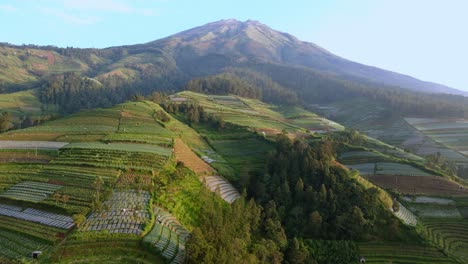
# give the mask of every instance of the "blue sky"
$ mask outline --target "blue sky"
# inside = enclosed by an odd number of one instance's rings
[[[468,36],[467,32],[468,22],[468,1],[462,0],[302,0],[279,1],[275,0],[132,0],[0,0],[0,42],[7,42],[15,44],[29,44],[83,47],[104,47],[148,42],[190,28],[221,19],[234,18],[242,21],[249,19],[257,20],[275,29],[293,34],[302,40],[315,43],[342,57],[362,63],[410,75],[425,80],[445,84],[458,89],[468,90]]]

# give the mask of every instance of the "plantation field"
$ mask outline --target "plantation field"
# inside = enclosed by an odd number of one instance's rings
[[[103,210],[101,211],[93,212],[82,225],[79,229],[81,231],[99,231],[106,230],[110,233],[116,233],[140,235],[148,221],[152,218],[148,210],[149,202],[151,197],[149,193],[145,191],[138,192],[135,190],[114,190],[111,197],[102,204]]]
[[[342,126],[334,122],[327,120],[298,107],[277,107],[269,105],[257,100],[232,96],[220,96],[200,94],[188,91],[184,91],[177,94],[178,97],[185,98],[189,101],[195,101],[205,108],[206,112],[213,113],[221,117],[226,122],[249,128],[259,132],[264,132],[267,134],[273,132],[272,135],[279,133],[284,130],[296,134],[303,134],[310,130],[327,128],[331,130],[342,129]]]
[[[444,251],[460,260],[465,264],[468,260],[468,252],[465,250],[468,245],[468,223],[466,220],[441,219],[433,219],[425,219],[423,222],[423,226],[420,231],[425,237],[444,250]]]
[[[21,207],[14,206],[10,205],[0,204],[0,215],[29,221],[53,227],[64,229],[70,229],[74,226],[74,222],[72,218],[68,216],[51,213],[40,210],[29,208],[23,210]]]
[[[108,263],[137,264],[161,264],[165,263],[161,257],[141,247],[141,240],[138,238],[116,238],[84,239],[71,237],[52,252],[50,257],[43,262],[50,263],[70,264],[81,263]]]
[[[235,200],[240,198],[240,195],[236,188],[229,183],[228,181],[223,178],[219,176],[205,176],[202,178],[202,182],[213,192],[215,192],[219,194],[222,199],[229,203],[233,203]]]
[[[0,255],[6,257],[10,259],[14,259],[18,260],[29,257],[32,252],[37,251],[45,251],[50,248],[50,244],[30,236],[24,235],[1,228],[0,229]]]
[[[367,243],[359,243],[359,250],[361,255],[366,259],[366,263],[370,264],[377,263],[387,264],[387,263],[410,264],[418,263],[419,264],[433,263],[442,264],[454,264],[458,262],[446,256],[444,253],[433,247],[427,246],[406,244],[390,243],[382,243],[371,242]]]
[[[52,194],[63,187],[62,185],[52,184],[40,182],[27,181],[23,181],[9,188],[4,192],[0,193],[0,197],[4,197],[17,200],[21,200],[33,202],[39,202],[44,200]]]
[[[10,150],[0,149],[0,163],[47,163],[58,155],[58,152],[54,150],[51,151],[47,150],[40,150],[36,149],[32,150],[25,149],[21,150],[16,149],[14,150]]]
[[[61,148],[68,144],[67,142],[63,142],[41,141],[14,141],[0,140],[0,149],[45,149],[56,150]]]
[[[412,166],[407,164],[396,163],[386,162],[378,162],[374,163],[369,163],[346,165],[349,169],[354,169],[359,171],[361,175],[365,176],[386,175],[414,176],[430,176],[430,174]]]
[[[415,226],[417,223],[417,219],[415,215],[409,210],[404,206],[401,204],[399,204],[399,210],[396,212],[394,212],[395,216],[399,218],[404,223],[411,226]]]
[[[0,94],[0,108],[2,111],[6,111],[12,114],[13,118],[16,120],[23,116],[28,115],[32,117],[40,117],[40,116],[53,113],[53,111],[43,111],[42,104],[39,100],[37,96],[37,89],[32,89],[30,90],[22,91],[11,93],[4,94]]]
[[[185,263],[185,244],[191,234],[169,213],[161,208],[156,207],[154,213],[156,217],[156,221],[151,231],[144,237],[143,242],[147,244],[157,252],[158,252],[169,262],[175,264],[180,264]]]
[[[463,196],[468,195],[468,190],[464,189],[460,189],[459,185],[442,177],[432,176],[412,176],[390,175],[378,175],[376,176],[368,176],[367,179],[379,186],[385,189],[391,189],[403,194],[416,195],[428,195]]]
[[[174,146],[174,154],[177,161],[181,161],[186,166],[196,173],[201,174],[213,173],[216,171],[199,157],[180,139],[176,139]]]
[[[421,118],[405,118],[406,122],[435,142],[433,147],[427,147],[420,151],[431,152],[440,152],[446,159],[466,168],[468,165],[468,121],[464,119],[443,119]],[[462,177],[466,177],[465,172],[462,176]]]

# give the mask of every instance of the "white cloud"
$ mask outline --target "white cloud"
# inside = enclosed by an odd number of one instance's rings
[[[17,11],[17,8],[13,6],[9,5],[0,5],[0,11],[13,12]]]

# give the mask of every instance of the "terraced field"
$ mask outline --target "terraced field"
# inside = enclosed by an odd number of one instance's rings
[[[0,229],[0,255],[12,259],[17,259],[17,260],[29,257],[32,252],[37,251],[45,251],[50,248],[50,244],[30,236],[24,235],[1,228]]]
[[[423,229],[421,230],[422,234],[449,254],[454,256],[459,259],[465,264],[468,260],[468,252],[465,250],[468,245],[468,222],[465,220],[434,219],[426,219],[422,222],[423,224]]]
[[[141,240],[138,238],[106,238],[91,240],[82,240],[77,238],[71,237],[65,243],[60,245],[57,249],[53,250],[49,259],[51,263],[69,264],[84,263],[101,263],[144,264],[161,264],[165,263],[162,258],[141,247]]]
[[[17,200],[21,200],[33,202],[40,202],[44,200],[57,191],[64,187],[61,185],[53,184],[38,182],[29,181],[25,181],[10,187],[9,189],[4,192],[0,193],[0,197],[4,197]]]
[[[444,119],[422,118],[405,118],[406,122],[422,133],[430,138],[440,145],[441,154],[449,160],[454,162],[462,166],[468,166],[467,155],[468,157],[468,121],[464,119]],[[449,151],[444,151],[444,149],[450,149],[454,153],[449,153]]]
[[[377,263],[387,264],[387,263],[410,264],[418,263],[419,264],[433,263],[442,264],[454,264],[458,262],[448,257],[442,252],[435,248],[427,246],[390,243],[381,244],[373,242],[375,243],[359,243],[360,254],[366,259],[366,263],[372,264]]]
[[[169,213],[161,208],[156,207],[154,213],[156,216],[156,221],[153,228],[142,241],[147,243],[161,253],[163,257],[173,264],[180,264],[185,263],[185,244],[191,234]]]
[[[417,222],[418,222],[416,216],[409,210],[401,204],[399,204],[399,210],[393,214],[396,216],[406,224],[412,226],[416,226]]]
[[[442,177],[434,176],[404,176],[382,175],[378,175],[376,176],[368,176],[367,179],[379,186],[386,189],[391,189],[404,194],[415,195],[447,195],[464,196],[468,195],[468,190],[462,188],[456,183],[450,181]]]
[[[373,163],[368,163],[345,165],[350,169],[354,169],[359,171],[361,175],[365,176],[386,175],[411,176],[430,176],[430,174],[412,166],[407,164],[396,163],[388,162],[377,162]]]
[[[79,229],[81,231],[97,231],[106,230],[110,233],[119,233],[140,235],[144,228],[146,222],[150,220],[151,218],[150,212],[148,212],[149,203],[151,196],[147,191],[138,192],[134,190],[114,190],[113,194],[108,200],[103,203],[103,210],[98,212],[93,212],[87,219]]]
[[[236,188],[231,185],[228,181],[223,178],[219,176],[203,176],[202,181],[210,190],[214,192],[219,193],[222,199],[229,203],[231,203],[240,198],[240,195]]]
[[[196,173],[201,174],[213,173],[216,171],[212,167],[199,157],[180,139],[175,139],[174,150],[174,154],[177,161],[181,161],[186,166]]]

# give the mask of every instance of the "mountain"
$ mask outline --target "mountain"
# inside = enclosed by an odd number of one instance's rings
[[[177,57],[190,51],[199,56],[218,54],[231,57],[238,62],[255,59],[265,62],[276,63],[294,66],[300,66],[350,79],[360,79],[392,86],[396,86],[422,92],[435,93],[443,93],[467,95],[466,92],[435,83],[426,82],[404,75],[357,63],[340,57],[312,43],[301,41],[292,35],[274,30],[257,21],[249,20],[245,22],[229,19],[211,23],[176,34],[163,39],[154,41],[146,44],[170,52],[173,56]]]
[[[243,22],[231,19],[214,22],[181,32],[171,36],[144,44],[96,49],[59,48],[51,46],[43,47],[31,45],[25,46],[17,46],[5,44],[0,45],[0,87],[15,87],[23,85],[30,87],[44,75],[73,71],[81,72],[91,77],[106,77],[110,75],[130,76],[153,70],[159,75],[176,74],[176,78],[185,81],[194,77],[218,73],[225,67],[242,67],[249,63],[264,63],[292,67],[298,67],[344,80],[399,87],[421,92],[467,95],[466,92],[435,83],[425,82],[408,76],[353,62],[340,57],[312,43],[302,41],[289,34],[274,30],[259,22],[250,20]],[[194,62],[198,65],[194,69]]]

